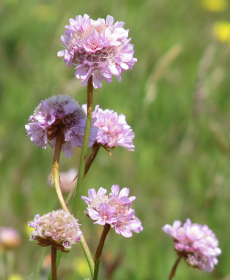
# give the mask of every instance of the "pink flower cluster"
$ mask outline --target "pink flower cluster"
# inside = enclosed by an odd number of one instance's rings
[[[93,113],[93,117],[97,121],[93,124],[99,128],[97,135],[96,142],[108,148],[113,148],[117,146],[122,146],[130,151],[134,151],[133,139],[135,135],[130,126],[127,124],[125,115],[121,114],[119,115],[112,110],[107,109],[103,111],[103,110],[99,108],[99,105],[97,105]]]
[[[59,130],[64,137],[64,142],[62,146],[62,150],[67,158],[72,157],[72,147],[82,147],[83,142],[86,123],[86,115],[84,109],[72,98],[66,95],[59,95],[41,101],[39,105],[35,110],[33,115],[29,119],[30,123],[25,126],[27,132],[30,137],[31,141],[37,146],[41,145],[41,147],[45,150],[48,143],[52,148],[55,147],[56,141],[56,137]],[[96,139],[98,128],[92,124],[91,128],[89,141],[88,146],[91,147]]]
[[[134,151],[135,146],[133,144],[133,139],[135,135],[130,126],[127,124],[125,115],[123,114],[118,115],[117,113],[112,110],[107,109],[103,111],[97,104],[92,115],[95,120],[94,126],[98,127],[98,130],[96,139],[96,143],[97,143],[107,149],[112,149],[118,146],[122,146],[130,151]],[[85,103],[82,107],[87,113],[87,107]]]
[[[82,196],[81,198],[86,202],[88,206],[85,214],[93,220],[97,222],[94,223],[103,225],[108,224],[113,228],[114,228],[116,233],[121,234],[125,237],[132,237],[132,231],[138,233],[143,230],[141,222],[135,215],[135,211],[131,207],[131,203],[137,198],[134,196],[128,198],[129,192],[129,188],[123,188],[120,192],[120,187],[117,185],[113,185],[111,189],[111,193],[106,196],[107,190],[101,187],[97,193],[94,188],[88,190],[88,197]]]
[[[183,226],[182,225],[181,221],[174,221],[173,226],[167,224],[162,228],[165,232],[173,237],[174,241],[174,248],[179,256],[183,257],[188,264],[193,267],[198,268],[203,271],[208,272],[213,271],[214,267],[218,262],[216,257],[222,252],[218,247],[218,241],[216,238],[214,233],[209,229],[207,225],[202,226],[196,223],[192,224],[190,219],[187,219]]]
[[[64,252],[68,252],[71,248],[73,244],[77,243],[80,240],[82,233],[79,227],[78,220],[74,218],[71,214],[68,213],[63,210],[56,210],[44,215],[40,217],[40,214],[35,215],[33,222],[29,222],[29,226],[35,229],[30,234],[30,241],[37,240],[38,244],[44,247],[51,245]]]
[[[91,75],[93,76],[93,85],[96,89],[102,86],[102,80],[105,79],[108,83],[112,83],[112,75],[116,76],[120,82],[121,78],[120,75],[126,70],[131,69],[137,60],[133,56],[134,52],[132,43],[130,44],[131,39],[128,39],[128,31],[123,28],[125,22],[118,22],[114,23],[114,18],[108,15],[106,20],[100,18],[95,21],[91,19],[86,13],[83,17],[81,15],[77,16],[75,20],[71,18],[69,21],[70,25],[65,26],[66,30],[64,35],[61,36],[61,41],[65,48],[64,50],[59,51],[57,55],[60,57],[64,57],[64,61],[69,68],[72,64],[76,65],[76,69],[75,76],[80,79],[82,79],[82,85],[86,85]]]
[[[8,249],[12,249],[19,246],[21,242],[20,236],[19,236],[18,232],[14,229],[10,227],[0,227],[0,247],[3,247],[3,249],[8,250]]]

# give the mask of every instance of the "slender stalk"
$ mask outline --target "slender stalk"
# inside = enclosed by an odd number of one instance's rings
[[[173,266],[169,276],[168,280],[173,280],[171,279],[175,276],[175,272],[180,260],[182,257],[183,256],[178,256]]]
[[[72,215],[76,216],[80,199],[82,185],[83,177],[84,179],[85,162],[85,158],[87,150],[89,137],[90,133],[92,117],[92,113],[93,93],[93,89],[92,78],[91,76],[88,82],[87,95],[87,119],[86,123],[84,139],[81,154],[80,160],[79,175],[78,173],[77,191],[75,197],[74,205],[72,211]],[[88,261],[91,273],[92,275],[93,270],[92,266],[93,260],[87,244],[83,236],[83,234],[81,240],[82,241],[80,241],[86,256],[87,260]],[[58,267],[62,254],[63,253],[58,251],[57,260],[57,267]],[[70,202],[71,196],[64,205],[62,202],[62,206],[66,206],[67,209],[68,209],[66,205]],[[49,280],[51,280],[51,275],[49,275]],[[58,183],[59,182],[60,185],[60,181],[58,179]],[[72,194],[72,196],[75,190],[74,190]]]
[[[88,159],[85,165],[84,176],[85,177],[93,162],[96,157],[97,154],[100,148],[100,145],[97,143],[96,143],[92,146],[92,150],[91,154]],[[76,190],[77,186],[77,184],[75,184],[71,190],[66,200],[66,204],[67,206],[70,201],[73,195]],[[78,174],[74,179],[73,181],[77,179],[78,178]]]
[[[83,177],[84,179],[85,163],[85,159],[87,151],[88,146],[88,142],[90,134],[91,125],[92,117],[92,110],[93,96],[93,92],[92,75],[89,79],[88,83],[87,92],[87,119],[86,123],[84,139],[81,153],[80,162],[80,163],[77,186],[74,204],[72,211],[73,215],[76,216],[78,210],[80,199],[82,187]]]
[[[99,151],[100,147],[101,146],[97,143],[95,143],[92,147],[92,152],[87,161],[85,165],[84,177],[85,177],[89,170]]]
[[[82,247],[84,252],[87,259],[90,270],[91,275],[93,278],[94,272],[94,263],[91,253],[85,240],[83,234],[82,235],[80,241]]]
[[[3,254],[4,266],[4,278],[2,279],[7,280],[8,278],[8,259],[7,250],[3,250]]]
[[[110,225],[109,224],[105,224],[100,240],[95,254],[94,261],[95,265],[94,274],[93,280],[97,280],[98,276],[100,260],[104,244],[106,237],[110,229]]]
[[[57,280],[57,267],[56,263],[57,255],[57,248],[53,246],[51,246],[51,260],[52,276],[52,280]]]
[[[57,252],[56,263],[56,268],[58,268],[60,262],[63,252],[58,250]],[[48,279],[48,280],[52,280],[52,273],[51,273],[50,272]],[[52,269],[51,271],[52,272]]]
[[[60,184],[59,167],[59,161],[62,145],[64,141],[64,138],[60,129],[57,133],[56,139],[56,143],[55,148],[53,159],[52,174],[55,186],[56,192],[58,196],[60,203],[62,207],[66,212],[70,213],[63,197]]]
[[[41,269],[44,257],[45,257],[46,247],[43,247],[38,261],[34,274],[33,280],[37,280],[39,278],[39,274]]]

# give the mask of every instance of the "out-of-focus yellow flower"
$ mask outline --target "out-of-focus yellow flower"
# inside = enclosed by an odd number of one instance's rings
[[[84,278],[85,278],[89,277],[90,273],[90,272],[87,261],[83,258],[75,258],[73,263],[75,271],[77,271],[80,276]]]
[[[221,12],[226,10],[227,8],[227,0],[202,0],[202,4],[205,9],[213,12]]]
[[[13,274],[9,276],[8,280],[23,280],[23,277],[21,275],[17,274]]]
[[[25,226],[25,230],[26,234],[30,235],[31,232],[34,231],[34,228],[30,227],[28,224],[28,222]]]
[[[213,33],[216,39],[217,38],[219,41],[224,42],[229,42],[230,44],[230,22],[224,21],[220,21],[215,23],[213,29]]]

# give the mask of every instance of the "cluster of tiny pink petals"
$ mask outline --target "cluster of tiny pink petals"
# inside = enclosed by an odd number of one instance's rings
[[[118,115],[117,113],[112,110],[105,109],[104,111],[97,105],[94,112],[92,114],[93,118],[97,121],[93,124],[98,127],[98,129],[96,141],[98,144],[110,149],[114,148],[118,146],[122,146],[130,151],[134,151],[135,146],[133,144],[133,139],[135,135],[130,126],[127,124],[125,115],[123,114]],[[86,111],[86,105],[83,105],[84,110]]]
[[[208,272],[213,271],[214,267],[218,262],[217,257],[221,252],[220,248],[218,248],[218,241],[214,233],[209,229],[207,225],[202,226],[196,223],[192,224],[190,219],[187,219],[183,226],[182,225],[181,221],[174,221],[173,226],[168,225],[168,224],[163,227],[163,230],[168,234],[172,236],[174,240],[174,247],[177,252],[177,254],[183,256],[187,263],[192,266],[198,268],[203,271]]]
[[[101,187],[98,192],[93,188],[88,190],[88,197],[82,196],[81,198],[86,202],[88,206],[85,214],[95,221],[94,223],[103,225],[108,224],[114,229],[116,233],[123,235],[125,237],[131,237],[133,232],[139,233],[143,228],[141,222],[135,215],[135,211],[131,207],[131,203],[137,198],[134,196],[128,197],[129,193],[129,188],[123,188],[120,192],[120,187],[117,185],[113,185],[111,189],[111,193],[106,196],[107,190]]]
[[[68,213],[63,210],[56,210],[44,215],[40,217],[40,214],[35,215],[34,221],[29,223],[30,227],[34,228],[34,231],[30,233],[30,241],[37,240],[38,244],[45,247],[51,245],[64,252],[68,252],[71,248],[73,244],[77,243],[80,239],[82,234],[81,229],[80,231],[78,221],[72,215]]]
[[[3,247],[5,249],[12,249],[19,246],[21,242],[21,240],[18,232],[14,229],[10,227],[0,227],[0,247]]]
[[[82,79],[82,85],[86,85],[91,75],[93,76],[93,85],[96,89],[102,86],[102,80],[105,79],[108,83],[112,83],[112,75],[116,76],[119,82],[121,79],[120,75],[126,70],[131,69],[137,60],[133,56],[134,53],[133,46],[128,38],[128,31],[123,28],[125,22],[118,22],[114,23],[114,18],[108,15],[106,20],[100,18],[95,21],[85,14],[82,18],[81,14],[74,19],[69,19],[70,25],[65,26],[66,30],[64,35],[61,36],[61,41],[65,49],[59,51],[57,55],[64,58],[63,60],[69,68],[72,64],[76,65],[76,69],[75,76],[80,79]]]
[[[66,95],[61,95],[57,96],[54,96],[46,100],[42,100],[38,107],[35,110],[33,115],[29,119],[30,123],[25,126],[27,132],[31,140],[37,146],[42,145],[40,146],[45,150],[48,143],[51,147],[55,147],[56,141],[56,135],[58,130],[60,130],[64,137],[64,142],[62,146],[62,150],[67,158],[72,157],[72,147],[82,147],[83,143],[86,123],[86,115],[84,109],[72,98]],[[96,126],[92,125],[91,128],[89,141],[88,146],[92,146],[95,141],[98,129]]]

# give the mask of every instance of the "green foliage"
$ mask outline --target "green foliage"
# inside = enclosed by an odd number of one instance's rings
[[[176,258],[171,239],[160,229],[167,223],[172,224],[174,220],[183,220],[189,218],[194,222],[207,225],[215,232],[223,251],[215,270],[212,274],[194,270],[181,261],[175,279],[225,279],[229,274],[230,248],[229,244],[230,228],[228,221],[230,199],[229,184],[230,180],[229,163],[230,135],[230,108],[229,95],[230,81],[229,77],[230,51],[229,45],[220,44],[213,39],[212,27],[216,20],[226,20],[227,13],[214,14],[203,9],[199,1],[167,0],[80,1],[4,0],[0,5],[1,25],[0,42],[1,70],[0,85],[0,211],[1,215],[0,226],[11,226],[19,230],[22,237],[22,244],[18,250],[15,270],[25,278],[29,276],[35,268],[41,249],[33,242],[28,242],[27,223],[38,213],[43,214],[59,207],[54,188],[50,187],[47,179],[51,171],[53,150],[49,147],[45,150],[35,147],[26,135],[24,125],[40,101],[53,95],[67,94],[75,98],[81,104],[86,103],[86,87],[81,87],[80,82],[75,79],[73,67],[69,69],[56,54],[61,49],[60,38],[70,17],[86,13],[95,19],[112,15],[116,20],[125,21],[125,28],[129,29],[138,62],[134,66],[132,71],[127,71],[123,74],[121,84],[115,80],[110,85],[103,81],[103,87],[94,91],[94,105],[99,104],[102,109],[112,109],[127,116],[127,121],[135,133],[134,143],[136,147],[134,153],[120,148],[113,150],[111,156],[104,150],[100,151],[83,184],[83,195],[87,194],[87,189],[103,187],[109,190],[114,183],[131,189],[131,195],[138,196],[133,206],[137,215],[143,223],[144,231],[127,240],[111,231],[105,245],[105,252],[101,271],[101,279],[105,279],[106,270],[110,264],[118,258],[122,261],[113,274],[113,279],[166,279]],[[59,270],[60,279],[83,279],[83,276],[74,270],[72,260],[77,257],[83,257],[82,248],[77,244],[69,254],[64,254]],[[87,242],[94,253],[102,227],[93,225],[83,213],[86,204],[82,200],[78,215]],[[62,172],[74,167],[78,168],[80,152],[77,148],[72,158],[67,160],[62,154],[60,163]],[[47,276],[49,269],[44,267],[42,273]]]

